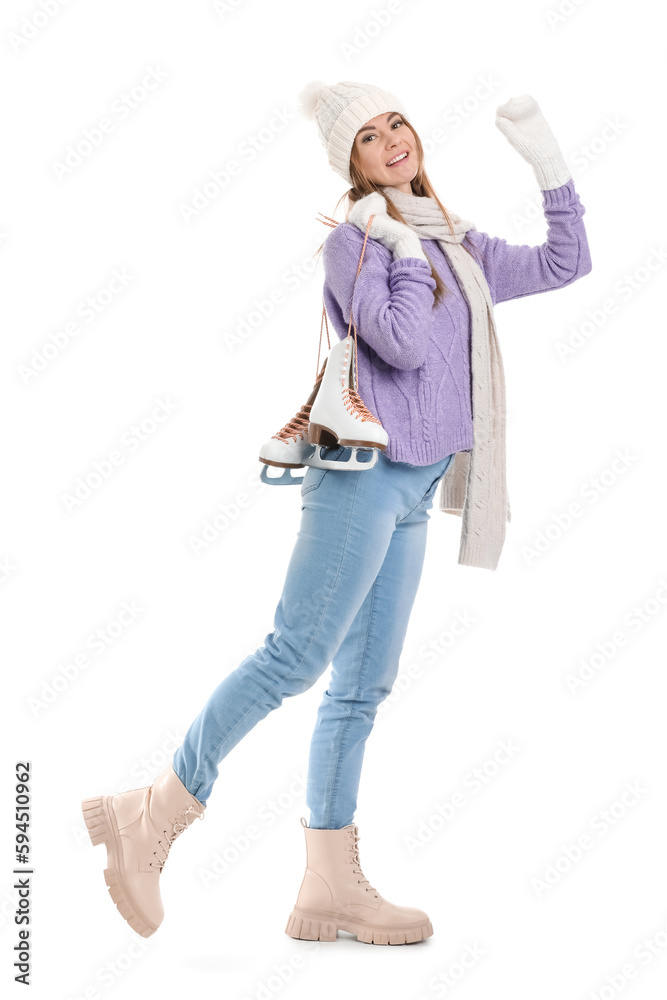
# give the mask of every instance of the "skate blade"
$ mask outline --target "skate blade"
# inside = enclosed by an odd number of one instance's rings
[[[260,479],[265,483],[269,485],[297,485],[303,482],[304,476],[300,476],[292,475],[291,471],[292,467],[282,467],[282,475],[275,475],[269,476],[268,471],[269,467],[263,464],[260,474]],[[276,469],[276,466],[271,467]]]
[[[363,448],[348,446],[340,446],[336,449],[326,446],[316,446],[312,455],[304,460],[310,467],[343,471],[362,471],[369,470],[374,467],[377,461],[379,450],[372,448]],[[334,459],[321,457],[321,451],[322,447],[326,451],[337,451],[340,456]],[[350,452],[349,456],[346,460],[344,452]]]
[[[342,471],[363,471],[374,468],[380,450],[372,448],[362,448],[354,446],[342,446],[334,447],[321,445],[314,445],[311,453],[302,460],[302,466]],[[302,483],[305,476],[292,475],[292,470],[297,466],[287,466],[281,467],[271,462],[271,466],[263,464],[260,473],[260,480],[269,485],[297,485]],[[335,459],[323,458],[321,454],[322,449],[326,452],[337,452],[339,457]],[[269,475],[269,468],[282,468],[282,475]],[[345,459],[344,452],[350,452],[349,457]]]

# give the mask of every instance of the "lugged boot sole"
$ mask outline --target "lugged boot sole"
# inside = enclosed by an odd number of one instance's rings
[[[83,800],[81,806],[84,819],[93,846],[105,844],[107,851],[107,867],[103,872],[110,896],[119,912],[136,933],[146,938],[151,936],[158,928],[150,925],[132,904],[122,878],[117,853],[121,851],[120,836],[110,804],[111,796],[101,796]]]
[[[397,945],[414,943],[430,937],[433,933],[431,922],[412,927],[400,928],[388,928],[351,920],[342,915],[321,913],[317,911],[305,911],[295,907],[288,919],[286,932],[291,938],[314,941],[336,941],[337,931],[341,930],[354,934],[358,940],[366,943],[384,945]]]

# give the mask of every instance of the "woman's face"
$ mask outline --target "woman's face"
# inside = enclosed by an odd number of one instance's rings
[[[391,185],[406,193],[411,193],[410,183],[419,170],[418,155],[414,134],[404,121],[398,112],[382,114],[370,120],[360,129],[355,137],[354,144],[360,165],[367,178],[381,186]],[[396,162],[396,157],[404,153],[408,153]]]

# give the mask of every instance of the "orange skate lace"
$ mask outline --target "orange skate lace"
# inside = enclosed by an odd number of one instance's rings
[[[307,428],[309,423],[312,404],[305,403],[301,408],[297,415],[289,421],[275,434],[271,437],[285,441],[292,439],[296,441],[300,435],[307,433]],[[319,371],[319,364],[322,341],[323,324],[326,324],[327,341],[330,349],[330,340],[328,322],[326,315],[326,311],[323,304],[323,310],[320,333],[320,339],[318,351],[315,386],[321,381],[324,371],[324,366]]]
[[[281,430],[271,436],[285,441],[291,438],[297,440],[298,436],[307,433],[307,430],[310,418],[311,403],[306,403],[301,408],[297,415],[285,424]],[[324,372],[324,365],[316,380],[316,385],[321,382]]]
[[[345,379],[343,375],[342,386],[343,384],[343,399],[346,409],[354,415],[356,413],[362,421],[371,421],[380,424],[379,419],[367,409],[357,391],[345,385]]]
[[[381,426],[381,421],[365,406],[358,392],[357,365],[353,364],[353,374],[354,388],[345,385],[344,371],[349,355],[349,342],[345,358],[341,384],[343,391],[343,400],[346,408],[351,414],[356,415],[364,422],[371,421]],[[371,223],[374,216],[372,214],[369,218],[355,278],[355,283],[360,272]],[[317,221],[328,220],[324,223],[334,229],[339,223],[320,212],[318,213],[324,218]],[[358,356],[356,322],[354,324],[355,360]],[[347,336],[350,341],[350,330],[353,324],[353,318],[351,310]],[[327,337],[328,335],[328,323],[327,325]]]
[[[344,386],[344,396],[346,407],[350,413],[354,411],[360,416],[362,421],[370,421],[380,424],[380,420],[368,410],[358,393],[357,366],[356,362],[353,366],[353,370],[354,390]],[[369,231],[373,218],[373,214],[369,218],[361,253],[355,278],[355,283],[361,269],[364,254]],[[355,361],[358,356],[357,341],[357,333],[356,322],[354,324]],[[350,328],[354,322],[351,309],[350,316],[350,322],[348,328],[348,341],[350,338]]]
[[[306,432],[308,427],[310,410],[312,404],[304,404],[298,414],[285,424],[282,429],[271,437],[287,441],[290,438],[297,440],[298,436]]]

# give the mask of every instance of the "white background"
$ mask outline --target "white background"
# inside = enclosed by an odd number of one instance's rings
[[[3,5],[1,274],[2,286],[2,561],[3,740],[0,899],[3,981],[13,978],[13,773],[16,760],[32,761],[32,993],[40,998],[180,996],[422,998],[659,998],[667,985],[666,822],[664,690],[665,607],[664,294],[664,104],[662,36],[647,3],[554,3],[314,3],[243,0],[227,4],[72,0],[65,5],[8,1]],[[310,736],[327,677],[262,721],[223,761],[205,818],[175,844],[161,881],[167,917],[146,942],[128,928],[106,894],[104,848],[89,844],[79,800],[149,783],[164,767],[209,693],[269,633],[300,518],[299,488],[274,489],[259,482],[258,448],[305,402],[316,373],[323,273],[310,259],[329,232],[317,212],[342,219],[345,184],[329,167],[314,124],[295,114],[298,92],[312,79],[373,82],[399,95],[424,142],[440,127],[445,135],[428,151],[427,170],[443,203],[487,233],[536,246],[547,234],[533,171],[494,125],[496,107],[513,96],[532,93],[560,142],[583,205],[594,270],[567,288],[502,304],[495,311],[507,382],[508,487],[513,517],[497,571],[458,566],[460,520],[433,508],[423,577],[402,655],[400,678],[368,741],[357,814],[363,872],[387,899],[427,910],[436,933],[418,947],[369,947],[344,933],[331,945],[294,941],[283,932],[304,872],[305,769]],[[70,512],[64,498],[118,447],[125,460]],[[106,117],[114,129],[60,177],[57,165]],[[208,187],[202,208],[187,220],[183,209],[231,159],[242,167],[226,186]],[[132,451],[123,436],[149,418],[160,399],[173,408]],[[277,291],[284,299],[231,348],[229,336]],[[191,542],[226,505],[232,516],[200,553]],[[566,683],[599,649],[609,649],[575,694]],[[436,811],[458,791],[468,800],[444,823]],[[99,656],[86,643],[97,628],[116,636]],[[63,682],[63,667],[87,649],[90,664]],[[124,602],[140,608],[132,625],[113,631]],[[206,888],[201,873],[223,856],[230,864]],[[492,759],[503,739],[519,749],[495,770]],[[475,766],[486,768],[484,786],[474,794],[465,780]],[[574,863],[565,854],[585,834],[591,847]],[[458,638],[449,632],[457,613],[475,620]],[[129,275],[127,286],[107,296],[114,270]],[[584,334],[565,360],[557,351],[577,330]],[[78,310],[88,296],[99,306],[91,323]],[[260,835],[247,849],[234,850],[251,825]],[[278,110],[289,119],[279,132],[269,126]],[[48,347],[74,321],[79,333]],[[457,963],[472,948],[479,957],[467,968]],[[557,528],[572,503],[581,515]],[[441,640],[435,663],[424,646]],[[130,113],[116,110],[134,92]]]

